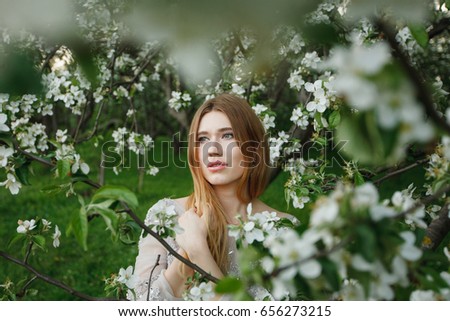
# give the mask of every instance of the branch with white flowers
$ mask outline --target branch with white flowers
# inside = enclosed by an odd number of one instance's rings
[[[408,57],[400,46],[396,39],[396,33],[395,28],[386,21],[381,18],[377,18],[374,22],[377,27],[384,35],[391,48],[391,49],[411,81],[417,93],[417,98],[422,104],[426,113],[437,126],[449,133],[450,133],[450,125],[444,118],[439,115],[434,106],[433,98],[428,88],[428,86],[424,78],[418,70],[413,65]]]

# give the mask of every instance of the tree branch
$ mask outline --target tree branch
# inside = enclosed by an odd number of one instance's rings
[[[431,30],[429,32],[428,30],[428,35],[429,39],[433,38],[442,33],[446,30],[448,30],[450,26],[450,18],[446,17],[447,18],[443,18],[433,25]]]
[[[48,283],[64,290],[70,294],[85,300],[93,301],[97,301],[114,300],[110,298],[99,298],[93,297],[77,291],[69,286],[63,283],[56,280],[51,277],[41,273],[28,264],[15,258],[4,252],[0,250],[0,255],[6,259],[26,269],[32,273],[38,278]]]
[[[435,250],[440,244],[446,236],[450,231],[450,220],[449,216],[450,204],[448,203],[443,206],[439,212],[438,218],[432,221],[426,230],[426,234],[422,241],[422,249],[427,250]]]
[[[92,132],[86,137],[82,139],[75,141],[75,144],[78,144],[82,142],[89,141],[96,133],[98,128],[100,116],[104,107],[105,103],[105,100],[103,100],[100,105],[99,110],[96,117],[94,126]]]
[[[395,29],[386,21],[378,17],[374,22],[378,29],[383,32],[392,50],[397,57],[399,62],[411,81],[417,92],[417,98],[422,104],[426,113],[436,125],[448,133],[450,133],[450,126],[444,118],[439,115],[434,107],[434,102],[432,96],[422,75],[413,66],[409,58],[404,52],[397,42]]]
[[[388,173],[384,176],[373,181],[373,184],[378,186],[379,184],[387,179],[391,178],[405,172],[418,166],[424,163],[429,160],[426,158],[417,161],[413,163],[401,168]]]
[[[203,276],[210,281],[216,283],[218,282],[218,279],[214,277],[195,264],[185,258],[179,254],[160,236],[155,232],[150,229],[128,206],[125,202],[121,202],[121,204],[124,209],[133,220],[146,232],[158,240],[168,251],[171,254],[179,260],[193,269],[199,272]],[[87,180],[83,180],[79,181],[96,188],[100,188],[101,185],[88,179]],[[33,159],[38,160],[42,160],[36,156],[26,152],[19,150],[23,153]],[[45,161],[43,163],[49,166],[54,167],[55,165],[49,162]]]

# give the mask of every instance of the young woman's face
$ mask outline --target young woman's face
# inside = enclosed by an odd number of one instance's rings
[[[202,174],[209,183],[214,186],[236,184],[244,173],[244,157],[235,138],[231,124],[227,116],[223,113],[219,111],[211,111],[204,115],[200,121],[197,134],[198,148],[197,152],[199,157]]]

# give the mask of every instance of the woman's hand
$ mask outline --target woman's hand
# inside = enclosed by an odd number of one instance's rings
[[[203,251],[208,250],[207,239],[207,226],[204,218],[198,216],[192,208],[180,216],[178,220],[180,226],[183,230],[183,233],[177,233],[176,237],[176,241],[180,247],[185,251],[190,258],[202,253]]]

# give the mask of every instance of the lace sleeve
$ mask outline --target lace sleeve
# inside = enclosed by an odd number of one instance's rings
[[[135,274],[139,279],[138,284],[135,289],[136,297],[127,297],[131,300],[178,300],[174,295],[170,286],[164,276],[164,272],[168,265],[172,262],[173,258],[159,241],[150,235],[141,236],[138,247],[138,253],[135,264]],[[159,201],[149,209],[145,221],[146,225],[154,224],[155,216],[154,218],[155,208],[160,208],[164,206],[171,206],[170,202],[175,203],[172,200],[164,199]],[[173,238],[165,238],[166,242],[175,250],[179,250]]]

